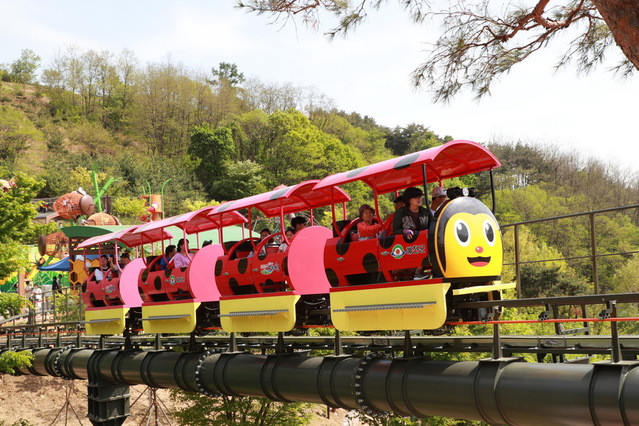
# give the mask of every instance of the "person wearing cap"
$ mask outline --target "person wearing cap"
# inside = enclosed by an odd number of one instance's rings
[[[378,234],[382,229],[382,225],[375,220],[375,224],[374,222],[375,210],[371,206],[367,204],[363,204],[359,209],[359,216],[360,222],[357,223],[357,231],[359,235],[359,240],[365,240],[369,239],[376,238]]]
[[[394,234],[403,234],[410,239],[416,232],[429,229],[429,215],[427,209],[422,206],[423,191],[416,187],[408,187],[403,193],[403,198],[406,205],[395,212],[395,216],[393,222],[393,230]]]
[[[130,254],[127,252],[125,252],[120,255],[119,267],[122,269],[123,268],[131,262]]]
[[[447,196],[446,189],[442,187],[435,187],[432,192],[432,200],[430,208],[433,216],[437,211],[447,200]]]

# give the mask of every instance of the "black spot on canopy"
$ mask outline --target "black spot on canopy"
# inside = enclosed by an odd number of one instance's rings
[[[290,188],[291,187],[285,187],[273,193],[269,199],[272,200],[278,199],[279,198],[287,192]]]
[[[370,166],[365,166],[351,171],[346,174],[347,177],[350,178],[357,176],[368,168]]]
[[[228,202],[219,206],[217,211],[220,212],[227,210],[237,201],[230,201],[232,202]]]
[[[419,157],[420,153],[414,153],[409,155],[408,155],[401,158],[399,160],[393,167],[395,170],[399,170],[407,167],[414,163]]]

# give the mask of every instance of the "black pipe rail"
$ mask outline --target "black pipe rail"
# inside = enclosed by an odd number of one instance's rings
[[[440,416],[483,421],[492,424],[538,425],[543,424],[584,425],[618,425],[639,424],[639,370],[637,361],[606,362],[591,364],[533,364],[522,362],[516,357],[467,362],[430,361],[422,357],[386,359],[373,353],[359,358],[348,356],[309,357],[298,354],[256,355],[239,352],[222,353],[127,350],[98,350],[83,348],[32,349],[34,357],[33,367],[19,369],[22,374],[49,375],[70,379],[88,379],[95,395],[93,413],[90,394],[89,417],[94,424],[120,424],[127,415],[128,403],[117,401],[112,392],[127,397],[128,385],[143,384],[157,388],[178,388],[211,396],[224,395],[263,397],[282,402],[297,401],[324,404],[335,408],[358,409],[371,413],[393,412],[405,416]]]

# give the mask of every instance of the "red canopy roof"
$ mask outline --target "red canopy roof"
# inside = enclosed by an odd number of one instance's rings
[[[423,183],[422,165],[426,165],[428,183],[493,169],[502,165],[493,154],[480,144],[471,141],[457,140],[438,146],[381,162],[350,171],[331,175],[323,179],[315,186],[314,190],[338,186],[355,181],[363,181],[373,188],[376,192],[381,194],[399,190]]]
[[[214,216],[209,216],[216,211],[219,206],[209,206],[196,211],[187,213],[180,215],[163,219],[158,221],[154,221],[140,226],[135,232],[136,234],[141,233],[146,233],[172,226],[178,227],[188,234],[192,234],[219,228],[218,227],[236,225],[246,223],[247,219],[239,213],[235,212],[231,215],[225,215],[222,221]]]
[[[236,211],[245,208],[253,207],[259,210],[267,217],[279,216],[281,208],[284,214],[295,213],[300,211],[318,208],[333,204],[349,201],[350,197],[341,188],[331,187],[317,189],[315,187],[319,180],[311,180],[296,185],[273,190],[269,192],[243,198],[243,199],[232,201],[220,205],[216,212],[217,213]]]
[[[128,247],[133,247],[148,243],[165,240],[173,237],[170,233],[161,229],[155,230],[145,233],[135,233],[142,225],[137,225],[128,229],[98,236],[87,239],[78,245],[78,248],[83,248],[109,242],[120,242],[124,244]]]

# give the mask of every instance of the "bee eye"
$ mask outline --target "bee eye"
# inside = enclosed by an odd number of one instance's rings
[[[462,247],[466,247],[470,242],[470,231],[469,227],[465,221],[460,219],[455,222],[454,227],[454,231],[455,237],[457,241]]]
[[[492,222],[490,221],[485,221],[483,227],[485,237],[487,242],[490,247],[494,246],[496,239],[496,235],[495,228]]]

